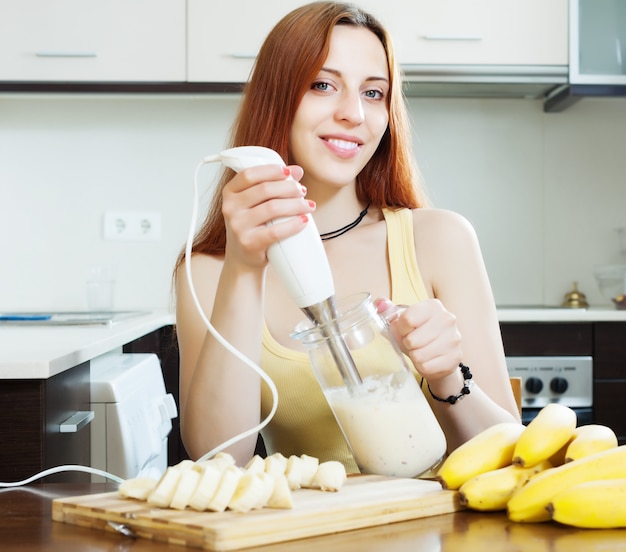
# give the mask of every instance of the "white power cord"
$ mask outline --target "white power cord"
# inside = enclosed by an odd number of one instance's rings
[[[199,201],[198,196],[198,173],[202,166],[206,164],[220,161],[220,156],[210,156],[203,159],[198,165],[194,173],[193,188],[193,204],[188,236],[185,249],[185,256],[186,274],[194,304],[207,328],[219,343],[230,352],[255,371],[268,385],[272,393],[273,403],[270,413],[256,426],[228,440],[201,457],[198,461],[202,461],[212,457],[226,448],[239,441],[259,431],[269,423],[277,410],[278,402],[278,394],[276,386],[269,376],[255,363],[238,350],[220,335],[205,315],[196,293],[193,283],[190,264],[192,245],[195,234],[195,228],[197,221],[197,214]],[[105,471],[91,467],[79,465],[63,465],[44,470],[24,480],[13,482],[0,482],[0,488],[12,488],[26,485],[38,479],[57,473],[65,471],[76,471],[90,473],[122,484],[124,479]]]
[[[244,355],[221,336],[206,317],[196,293],[193,283],[191,271],[191,262],[192,244],[194,239],[199,199],[198,194],[198,174],[203,165],[220,161],[220,156],[210,156],[203,159],[198,165],[194,173],[193,198],[193,203],[191,219],[185,251],[185,269],[191,295],[198,312],[207,328],[217,341],[235,356],[255,371],[268,385],[272,393],[273,403],[271,411],[258,425],[228,440],[201,457],[199,461],[208,459],[237,442],[263,429],[272,419],[277,409],[278,403],[278,394],[276,386],[269,376],[253,361]]]

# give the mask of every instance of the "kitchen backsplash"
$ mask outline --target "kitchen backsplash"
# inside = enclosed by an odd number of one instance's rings
[[[89,267],[103,264],[116,266],[115,308],[166,308],[171,306],[171,269],[188,232],[194,170],[203,156],[221,151],[238,103],[235,97],[180,97],[78,96],[0,96],[0,310],[86,309],[85,274]],[[434,205],[459,211],[473,223],[478,234],[498,304],[559,304],[575,280],[592,305],[610,305],[599,291],[593,275],[594,265],[626,262],[620,250],[617,229],[626,225],[626,101],[622,99],[585,99],[562,113],[544,114],[540,101],[481,99],[409,99],[413,121],[416,155]],[[153,211],[161,214],[161,240],[152,242],[104,241],[103,236],[104,211]],[[205,207],[217,168],[208,165],[201,170],[200,187]]]

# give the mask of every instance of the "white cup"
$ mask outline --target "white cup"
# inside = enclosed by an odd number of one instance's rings
[[[87,304],[88,310],[93,312],[112,311],[114,307],[115,275],[114,267],[104,265],[91,267],[87,270],[85,282],[86,290]]]

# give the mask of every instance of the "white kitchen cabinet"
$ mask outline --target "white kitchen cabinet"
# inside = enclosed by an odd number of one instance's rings
[[[568,65],[568,0],[414,0],[399,2],[386,2],[383,13],[377,14],[385,23],[393,37],[399,62],[403,65],[427,64],[442,65]]]
[[[186,81],[186,0],[0,0],[0,81],[73,81],[77,82],[112,81]]]
[[[568,0],[424,0],[395,0],[389,3],[378,0],[360,0],[356,2],[382,20],[392,35],[398,60],[405,68],[412,65],[568,65]],[[299,0],[236,0],[216,6],[209,0],[188,0],[188,80],[192,82],[245,82],[248,78],[255,57],[266,35],[278,20],[292,9],[308,2]]]

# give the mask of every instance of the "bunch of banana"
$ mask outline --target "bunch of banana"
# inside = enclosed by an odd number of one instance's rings
[[[460,503],[471,509],[481,511],[491,511],[506,510],[507,504],[516,489],[521,487],[534,475],[553,466],[547,459],[534,466],[528,467],[519,467],[512,464],[501,468],[483,473],[463,483],[459,490]]]
[[[533,466],[552,457],[572,438],[577,424],[577,419],[575,411],[568,407],[557,403],[550,403],[539,411],[537,415],[528,425],[526,430],[515,445],[513,456],[513,464],[524,467]]]
[[[618,439],[614,431],[610,428],[606,426],[597,424],[592,424],[579,427],[575,429],[574,433],[565,450],[563,463],[579,459],[594,453],[613,448],[618,447]]]
[[[526,430],[524,425],[516,423],[500,423],[486,429],[454,450],[443,462],[437,472],[436,477],[444,489],[455,490],[459,489],[465,482],[482,473],[501,468],[511,464],[514,448],[520,437]]]
[[[129,479],[120,484],[118,491],[121,496],[145,501],[152,506],[182,510],[189,507],[195,510],[222,512],[227,509],[242,512],[265,507],[289,509],[293,507],[292,490],[300,488],[315,488],[325,491],[339,491],[347,477],[343,464],[333,461],[319,463],[317,458],[306,455],[285,457],[278,452],[265,458],[254,456],[243,469],[235,465],[234,457],[222,453],[209,460],[201,462],[185,460],[174,466],[168,467],[160,479],[142,478]]]
[[[520,424],[498,424],[482,432],[451,453],[438,469],[437,478],[445,489],[458,489],[461,503],[469,508],[484,511],[506,510],[510,521],[535,522],[553,520],[581,527],[626,527],[626,445],[619,447],[616,435],[610,428],[598,424],[576,427],[576,415],[573,409],[554,403],[543,408],[527,427]]]
[[[620,478],[626,478],[626,444],[606,450],[601,451],[544,471],[530,478],[527,484],[515,491],[507,505],[508,518],[513,521],[528,522],[546,521],[551,518],[549,508],[551,503],[559,493],[581,483]],[[587,505],[581,501],[580,506],[583,510],[587,509]]]
[[[617,528],[626,527],[626,477],[615,479],[597,480],[578,484],[556,494],[548,505],[547,509],[552,519],[561,523],[581,528]]]

